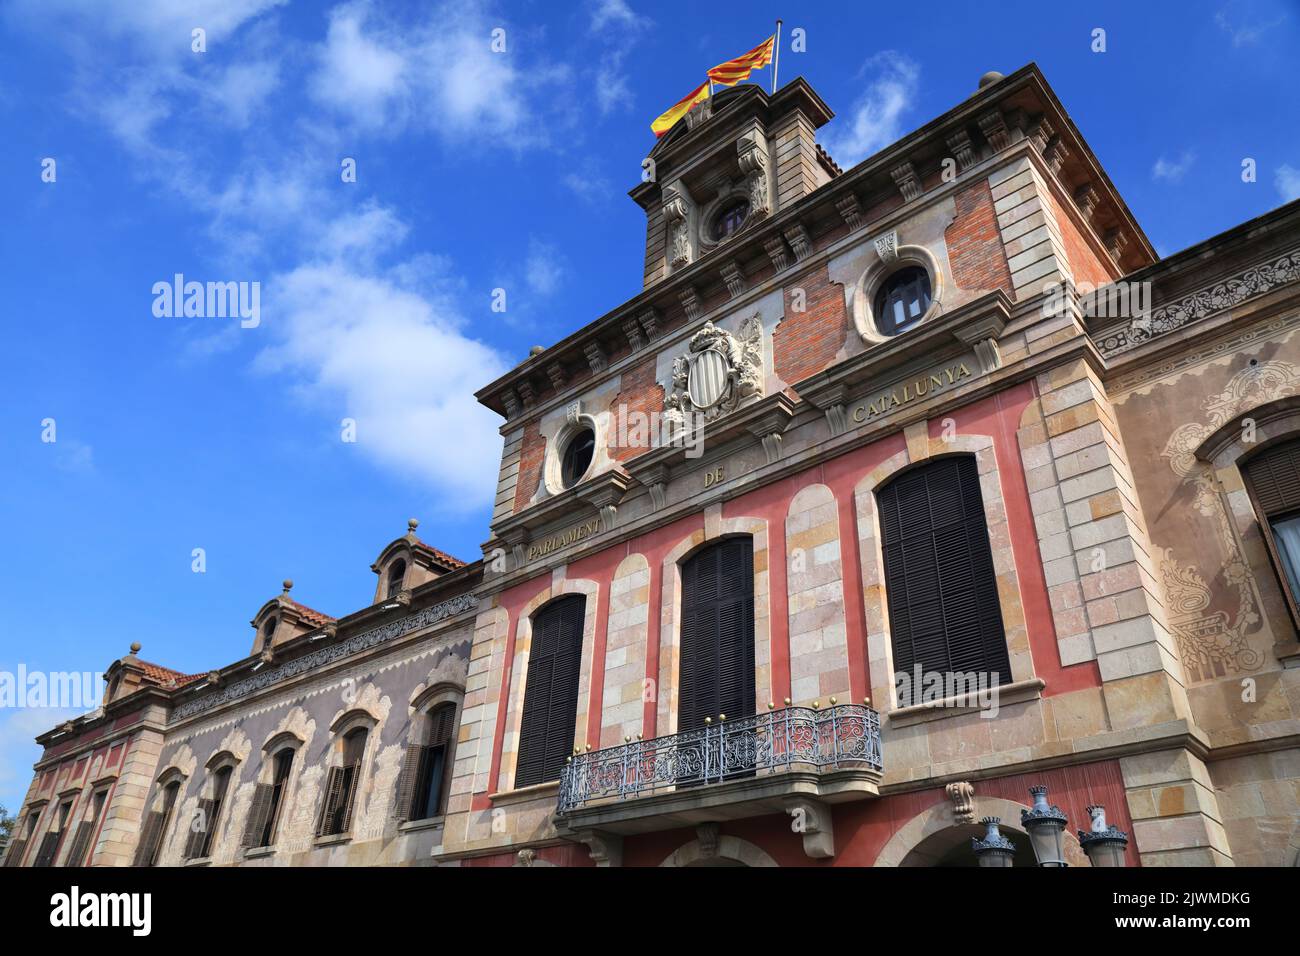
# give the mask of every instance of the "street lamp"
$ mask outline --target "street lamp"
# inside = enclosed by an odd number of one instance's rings
[[[1078,835],[1081,846],[1093,867],[1122,867],[1126,865],[1125,852],[1128,840],[1127,833],[1105,823],[1105,806],[1095,805],[1086,808],[1091,820],[1089,831],[1079,830]]]
[[[981,823],[986,826],[986,833],[983,840],[972,838],[972,848],[981,867],[1012,867],[1016,847],[1005,837],[999,831],[1000,818],[995,816],[982,818]]]
[[[1021,812],[1022,825],[1029,834],[1031,844],[1040,867],[1064,867],[1068,865],[1064,858],[1063,835],[1069,819],[1057,806],[1048,804],[1047,799],[1048,788],[1042,784],[1030,788],[1034,806]]]

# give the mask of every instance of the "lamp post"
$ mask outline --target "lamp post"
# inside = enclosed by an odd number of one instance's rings
[[[1046,786],[1037,785],[1030,788],[1033,803],[1032,808],[1021,810],[1021,822],[1029,837],[1039,867],[1059,868],[1067,866],[1064,853],[1063,835],[1068,824],[1068,817],[1058,806],[1048,803]],[[1086,807],[1091,821],[1089,831],[1078,830],[1079,842],[1093,867],[1122,867],[1126,865],[1125,853],[1129,834],[1106,824],[1104,807],[1100,805]],[[1015,845],[999,831],[1000,817],[985,817],[980,822],[988,828],[984,840],[972,838],[972,848],[980,866],[1008,867],[1013,865]]]
[[[1081,846],[1093,867],[1122,867],[1126,865],[1125,852],[1128,840],[1127,833],[1105,823],[1105,806],[1095,805],[1086,808],[1091,820],[1090,831],[1079,830],[1078,835]]]
[[[1042,784],[1029,788],[1034,803],[1030,809],[1021,811],[1022,826],[1029,834],[1031,844],[1040,867],[1064,867],[1068,865],[1064,858],[1063,835],[1069,819],[1057,806],[1048,804],[1047,799],[1048,788]]]

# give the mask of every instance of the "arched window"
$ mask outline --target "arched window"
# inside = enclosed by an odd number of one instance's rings
[[[263,626],[261,650],[264,651],[272,646],[275,629],[278,621],[275,617],[270,617]]]
[[[929,308],[931,300],[931,284],[927,270],[919,266],[907,266],[893,273],[882,284],[876,295],[874,315],[879,333],[886,335],[894,335],[914,327],[921,319]]]
[[[151,867],[156,865],[164,837],[169,827],[182,782],[178,779],[173,779],[162,787],[161,792],[156,794],[152,809],[145,817],[140,837],[133,862],[134,866]]]
[[[403,587],[407,566],[406,560],[399,558],[391,563],[388,570],[386,596],[390,599],[394,598],[399,594]]]
[[[327,780],[325,796],[317,826],[317,836],[346,834],[350,830],[354,808],[368,736],[368,728],[358,727],[347,732],[336,744],[336,764],[331,766]]]
[[[1010,680],[1010,667],[976,461],[972,455],[941,458],[897,476],[877,492],[889,622],[900,707],[919,702],[924,675],[983,675],[990,686]]]
[[[1240,467],[1285,597],[1295,619],[1300,620],[1300,481],[1300,439],[1266,447],[1246,461]]]
[[[533,619],[532,632],[514,785],[518,788],[557,779],[573,747],[585,612],[585,596],[570,595],[547,604]]]
[[[226,764],[213,771],[207,796],[199,800],[199,804],[191,823],[185,851],[185,859],[204,859],[210,856],[215,847],[215,836],[222,821],[222,812],[225,806],[234,769],[232,765]]]
[[[271,759],[270,778],[256,785],[241,845],[245,847],[266,847],[274,844],[278,825],[286,799],[295,752],[293,746],[285,746],[274,753]]]
[[[750,716],[755,712],[754,604],[752,538],[746,537],[729,538],[699,551],[682,565],[682,613],[678,697],[678,732],[703,727],[705,718]]]
[[[397,808],[399,818],[405,820],[426,820],[444,814],[452,760],[453,736],[457,709],[454,703],[447,702],[436,705],[423,718],[419,741],[409,745],[398,789]]]
[[[60,802],[51,820],[50,828],[43,838],[35,859],[33,863],[34,867],[49,867],[53,866],[64,835],[67,829],[73,803],[72,799],[66,799]]]

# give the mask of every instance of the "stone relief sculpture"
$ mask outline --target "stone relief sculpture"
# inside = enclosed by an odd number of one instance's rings
[[[1183,424],[1173,432],[1161,453],[1183,484],[1193,486],[1193,508],[1213,521],[1226,560],[1213,572],[1238,595],[1235,615],[1219,610],[1208,612],[1213,592],[1195,563],[1181,563],[1170,549],[1158,549],[1160,570],[1170,603],[1171,621],[1189,681],[1198,681],[1254,669],[1260,665],[1263,656],[1246,642],[1262,621],[1254,578],[1239,541],[1211,465],[1198,459],[1194,453],[1206,438],[1233,419],[1262,404],[1297,392],[1300,382],[1294,364],[1274,360],[1244,369],[1233,376],[1222,391],[1204,401],[1205,422]]]
[[[670,390],[665,402],[666,416],[675,429],[686,427],[687,421],[703,415],[703,422],[712,421],[736,409],[749,398],[762,397],[764,386],[763,343],[764,332],[760,316],[756,313],[743,321],[734,335],[709,322],[690,340],[687,353],[674,358]]]

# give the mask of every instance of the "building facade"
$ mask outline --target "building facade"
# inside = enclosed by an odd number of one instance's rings
[[[127,655],[110,668],[105,706],[37,738],[44,746],[7,855],[7,865],[968,865],[981,818],[997,816],[1026,861],[1020,814],[1040,784],[1080,829],[1095,806],[1128,835],[1128,865],[1295,865],[1300,847],[1300,339],[1300,204],[1292,204],[1161,260],[1039,71],[984,76],[977,91],[942,116],[847,171],[815,142],[832,112],[801,78],[773,93],[740,85],[691,112],[650,153],[632,197],[646,212],[644,288],[631,300],[527,360],[477,395],[504,418],[501,473],[483,557],[466,565],[407,533],[378,556],[375,604],[336,620],[280,594],[255,614],[252,655],[209,675],[183,675]],[[1067,834],[1066,859],[1086,866],[1077,838]]]

